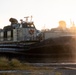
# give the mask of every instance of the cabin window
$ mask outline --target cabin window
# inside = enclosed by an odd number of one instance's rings
[[[34,27],[34,25],[27,25],[27,27]]]

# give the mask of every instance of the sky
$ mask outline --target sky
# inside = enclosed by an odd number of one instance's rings
[[[19,23],[21,18],[22,19],[25,20],[24,17],[29,16],[33,15],[31,16],[33,16],[33,20],[36,27],[36,28],[41,30],[42,29],[45,27],[45,28],[49,28],[49,29],[53,28],[58,27],[59,24],[57,23],[61,20],[64,20],[66,22],[67,26],[68,27],[72,26],[70,25],[70,21],[74,21],[75,25],[76,23],[76,0],[0,0],[0,28],[3,28],[5,26],[10,25],[9,19],[12,17],[12,18],[16,18],[18,21]]]

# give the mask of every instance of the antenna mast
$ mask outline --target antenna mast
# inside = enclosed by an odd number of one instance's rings
[[[26,22],[28,22],[28,20],[29,16],[23,18],[26,18]]]
[[[32,17],[31,15],[31,19],[30,22],[32,22],[33,15]]]

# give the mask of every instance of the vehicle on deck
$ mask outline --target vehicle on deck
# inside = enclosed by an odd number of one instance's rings
[[[34,44],[42,40],[41,32],[38,30],[36,28],[33,21],[32,22],[32,17],[30,22],[28,22],[28,19],[30,17],[25,17],[26,19],[26,21],[21,20],[23,19],[19,20],[22,22],[20,23],[18,23],[17,19],[13,18],[10,18],[9,20],[11,23],[11,25],[4,26],[4,28],[2,29],[0,29],[0,49],[1,47],[0,51],[5,51],[3,52],[8,51],[17,51],[15,50],[19,51],[20,48],[21,51],[25,49],[25,50],[29,49],[31,44]],[[19,50],[16,49],[17,47],[18,49]]]

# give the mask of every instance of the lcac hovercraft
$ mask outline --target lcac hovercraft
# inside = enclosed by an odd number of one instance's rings
[[[29,17],[25,17],[26,19],[26,21],[21,20],[23,19],[19,20],[22,22],[20,23],[18,23],[17,19],[13,18],[10,18],[9,20],[11,23],[11,25],[6,26],[5,25],[3,29],[0,29],[0,52],[21,52],[25,50],[25,51],[30,49],[30,47],[31,45],[36,43],[40,41],[41,41],[41,32],[38,30],[36,28],[33,21],[32,22],[32,17],[31,15],[31,20],[29,23],[28,20]]]

